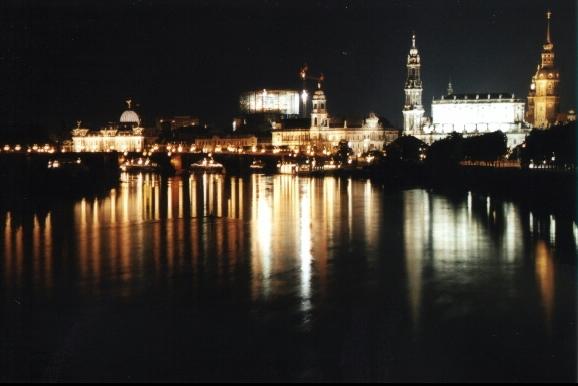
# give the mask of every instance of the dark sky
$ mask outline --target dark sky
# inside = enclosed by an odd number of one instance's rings
[[[149,126],[157,115],[190,114],[228,126],[237,110],[239,93],[244,90],[285,87],[301,88],[297,71],[306,62],[312,74],[323,72],[330,113],[337,115],[378,113],[400,126],[406,56],[409,48],[411,31],[415,30],[422,60],[425,106],[429,113],[432,96],[443,94],[450,76],[456,92],[506,91],[525,96],[545,38],[545,9],[550,8],[553,13],[552,33],[557,63],[561,72],[562,110],[575,107],[576,63],[576,17],[574,0],[498,0],[264,1],[154,1],[150,0],[51,1],[4,0],[0,14],[0,130],[19,124],[32,124],[55,130],[70,129],[78,118],[94,128],[119,117],[129,96],[139,104],[139,109]]]

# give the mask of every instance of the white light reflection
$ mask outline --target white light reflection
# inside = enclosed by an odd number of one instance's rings
[[[429,194],[423,191],[414,190],[404,192],[403,202],[404,202],[403,224],[405,260],[408,285],[408,298],[411,314],[412,324],[415,331],[419,330],[419,324],[422,295],[422,271],[424,255],[429,243],[430,225],[429,215],[430,209],[430,201]]]
[[[467,201],[467,205],[468,215],[469,219],[471,219],[472,213],[472,195],[471,191],[468,191]]]
[[[312,258],[311,250],[312,246],[311,221],[311,188],[312,180],[310,179],[305,183],[303,185],[303,190],[300,199],[300,213],[299,220],[300,242],[300,251],[299,255],[300,261],[300,280],[301,284],[300,288],[301,302],[301,311],[305,312],[311,309],[311,270]]]
[[[273,221],[272,216],[272,204],[270,198],[267,193],[267,187],[261,175],[252,175],[252,188],[253,202],[257,204],[253,206],[253,230],[256,235],[253,239],[253,253],[259,257],[255,260],[254,269],[254,273],[260,272],[261,289],[264,297],[268,297],[271,290],[271,250],[272,228]]]
[[[553,215],[550,215],[549,229],[550,242],[553,243],[557,242],[556,241],[556,221]]]

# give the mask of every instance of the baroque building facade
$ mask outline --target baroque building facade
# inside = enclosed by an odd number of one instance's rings
[[[127,152],[142,152],[145,148],[145,141],[144,128],[141,127],[141,121],[139,115],[131,109],[131,100],[127,100],[128,109],[122,113],[119,122],[110,124],[109,126],[100,130],[96,131],[81,127],[81,121],[77,121],[77,127],[72,130],[72,151],[77,152],[108,152],[112,151]]]
[[[398,130],[392,128],[390,124],[371,113],[366,119],[355,121],[340,120],[329,115],[327,107],[327,100],[325,94],[319,84],[317,89],[314,93],[312,99],[312,111],[309,119],[296,119],[281,121],[272,131],[272,146],[283,147],[296,151],[307,151],[315,149],[316,151],[335,152],[341,140],[347,141],[349,147],[358,155],[374,150],[382,150],[385,144],[392,142],[399,136]]]

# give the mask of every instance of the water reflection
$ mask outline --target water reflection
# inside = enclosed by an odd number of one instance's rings
[[[314,331],[314,321],[320,310],[347,302],[363,304],[376,299],[400,298],[403,305],[394,309],[412,325],[406,334],[418,339],[444,334],[436,329],[449,321],[475,315],[481,319],[517,308],[529,312],[552,332],[560,311],[560,296],[571,296],[556,290],[561,279],[559,259],[576,251],[578,228],[574,222],[531,212],[522,206],[470,192],[462,195],[444,195],[425,190],[387,191],[369,182],[350,179],[255,175],[245,177],[205,174],[170,179],[154,175],[123,176],[123,183],[100,197],[87,197],[71,203],[66,200],[40,208],[20,207],[0,210],[1,288],[5,299],[22,296],[45,298],[75,295],[83,299],[118,298],[134,302],[149,289],[163,293],[169,288],[191,291],[197,299],[211,299],[221,292],[231,294],[233,308],[246,303],[257,309],[279,302],[290,318],[295,314],[306,331]],[[575,282],[566,281],[563,286],[575,288]],[[376,315],[387,312],[377,308]],[[508,315],[513,324],[516,315]]]
[[[551,252],[545,241],[539,240],[536,245],[535,259],[536,261],[536,271],[542,303],[545,315],[545,321],[549,330],[551,327],[551,321],[554,305],[554,289],[555,285],[554,268],[554,264]]]

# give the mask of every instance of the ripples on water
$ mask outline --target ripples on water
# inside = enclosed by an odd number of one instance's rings
[[[534,213],[520,205],[470,193],[448,196],[422,190],[391,191],[362,180],[253,175],[249,177],[202,175],[168,179],[153,175],[123,176],[123,182],[104,197],[0,209],[1,292],[3,308],[0,359],[0,380],[146,379],[153,380],[301,379],[318,380],[575,380],[576,359],[576,224],[569,219]]]

